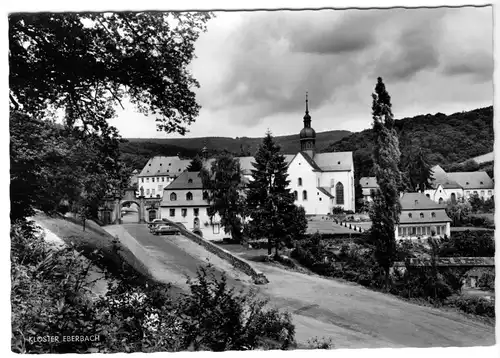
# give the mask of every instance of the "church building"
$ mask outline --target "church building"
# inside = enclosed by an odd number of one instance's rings
[[[301,131],[299,136],[301,151],[291,158],[288,168],[290,187],[295,196],[295,204],[304,207],[307,215],[325,215],[332,212],[333,208],[339,207],[346,211],[355,211],[354,177],[353,152],[340,152],[318,153],[316,147],[316,132],[311,126],[311,117],[309,113],[307,93],[306,96],[306,109],[303,119],[304,127]]]

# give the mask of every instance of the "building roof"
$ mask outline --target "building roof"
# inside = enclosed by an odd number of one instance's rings
[[[364,188],[377,188],[379,187],[375,177],[361,177],[359,181],[361,187]]]
[[[330,193],[329,188],[321,187],[317,187],[318,190],[322,193],[330,198],[334,198],[334,196]]]
[[[199,175],[199,172],[192,172],[184,171],[174,180],[168,186],[164,188],[164,191],[169,190],[188,190],[192,189],[194,190],[203,188],[202,181]]]
[[[352,152],[331,152],[329,153],[316,153],[313,158],[312,158],[321,171],[350,171],[353,167],[353,157]]]
[[[444,206],[435,202],[422,193],[404,193],[400,201],[402,210],[422,210],[443,209],[444,211]]]
[[[156,156],[149,159],[139,175],[139,177],[158,176],[169,176],[173,177],[177,176],[185,170],[192,160],[187,159],[181,159],[177,156],[172,156],[168,157],[164,156]]]
[[[476,163],[480,164],[489,162],[494,161],[494,152],[492,152],[472,158]]]
[[[400,224],[404,224],[427,223],[443,223],[452,221],[447,215],[443,208],[439,208],[431,212],[435,214],[432,216],[430,211],[426,210],[423,210],[424,217],[422,218],[419,213],[410,213],[406,211],[402,211],[400,218]],[[408,215],[411,214],[411,217]]]
[[[476,172],[460,172],[448,173],[448,178],[455,181],[462,187],[466,190],[475,189],[494,189],[494,184],[492,180],[485,171],[478,171]]]

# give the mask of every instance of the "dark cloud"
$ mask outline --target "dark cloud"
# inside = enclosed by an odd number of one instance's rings
[[[290,39],[293,51],[315,54],[337,54],[352,53],[364,50],[375,43],[375,33],[371,27],[379,20],[378,14],[370,14],[366,11],[353,11],[349,13],[345,12],[337,23],[331,20],[324,23],[312,22],[308,23],[298,31],[294,31]]]
[[[404,85],[420,73],[438,73],[438,67],[448,76],[464,73],[487,76],[492,70],[492,62],[456,61],[460,56],[456,54],[446,55],[451,47],[461,49],[470,45],[464,42],[452,44],[447,39],[461,36],[456,31],[472,32],[472,28],[465,30],[453,18],[459,10],[449,9],[421,9],[415,10],[317,11],[247,13],[224,41],[224,53],[219,57],[221,72],[216,74],[219,82],[204,96],[218,100],[204,101],[203,106],[212,112],[225,111],[238,114],[231,119],[243,126],[251,127],[273,115],[303,112],[305,91],[309,91],[312,111],[324,106],[348,99],[347,92],[357,102],[366,101],[372,88],[368,87],[379,76],[392,83]],[[465,19],[476,10],[467,9],[460,12]],[[443,26],[447,17],[455,27]],[[358,93],[362,85],[363,95]],[[481,34],[483,30],[473,30]]]
[[[444,66],[443,73],[448,76],[454,76],[469,75],[474,81],[484,81],[491,80],[493,75],[494,65],[493,57],[491,53],[483,52],[479,52],[469,55],[454,59]]]

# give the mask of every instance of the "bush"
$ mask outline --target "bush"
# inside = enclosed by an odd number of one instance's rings
[[[315,337],[313,338],[308,340],[308,344],[310,349],[330,349],[334,348],[334,345],[331,338],[321,337],[322,338]]]
[[[494,233],[481,231],[468,231],[453,233],[452,237],[444,239],[439,248],[439,256],[446,257],[495,257],[495,248]]]
[[[492,272],[485,272],[479,279],[478,285],[481,289],[490,290],[494,290],[495,288],[495,273],[494,271]]]
[[[458,308],[466,313],[493,318],[495,318],[495,302],[486,299],[481,297],[472,297],[454,296],[446,301],[447,304]]]
[[[91,299],[88,293],[88,264],[71,248],[55,250],[37,235],[37,228],[31,223],[20,222],[12,225],[11,231],[12,283],[11,289],[12,317],[12,351],[19,353],[85,353],[90,351],[103,353],[122,352],[148,352],[192,350],[221,350],[272,349],[287,349],[295,346],[294,334],[295,330],[289,314],[265,308],[267,301],[257,299],[254,293],[236,292],[227,286],[225,276],[217,280],[213,274],[209,277],[204,269],[199,270],[197,279],[190,281],[190,293],[172,299],[173,292],[169,286],[149,281],[130,279],[124,275],[120,277],[106,274],[111,284],[105,296]],[[96,342],[72,342],[56,344],[33,342],[26,338],[38,336],[60,336],[75,333],[92,336],[99,334],[107,339]]]
[[[338,206],[332,208],[332,213],[333,215],[337,215],[344,214],[344,211],[342,207]]]

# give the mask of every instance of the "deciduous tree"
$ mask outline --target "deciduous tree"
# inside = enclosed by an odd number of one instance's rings
[[[195,120],[200,108],[196,102],[193,88],[200,86],[187,69],[194,55],[194,43],[205,28],[206,21],[213,16],[207,12],[200,13],[190,12],[178,13],[166,12],[113,13],[16,13],[9,15],[9,96],[11,107],[39,118],[48,118],[54,110],[61,109],[72,112],[75,116],[67,116],[68,125],[79,124],[87,128],[100,129],[115,113],[115,109],[126,97],[142,113],[156,116],[157,128],[164,131],[184,134],[187,126]]]
[[[217,213],[221,220],[221,225],[224,229],[226,233],[230,233],[233,239],[239,241],[242,239],[243,220],[245,210],[244,206],[245,202],[243,196],[244,184],[239,160],[228,153],[218,154],[215,159],[210,169],[202,169],[200,172],[204,189],[207,189],[208,195],[208,202],[210,203],[209,214],[212,219]]]

